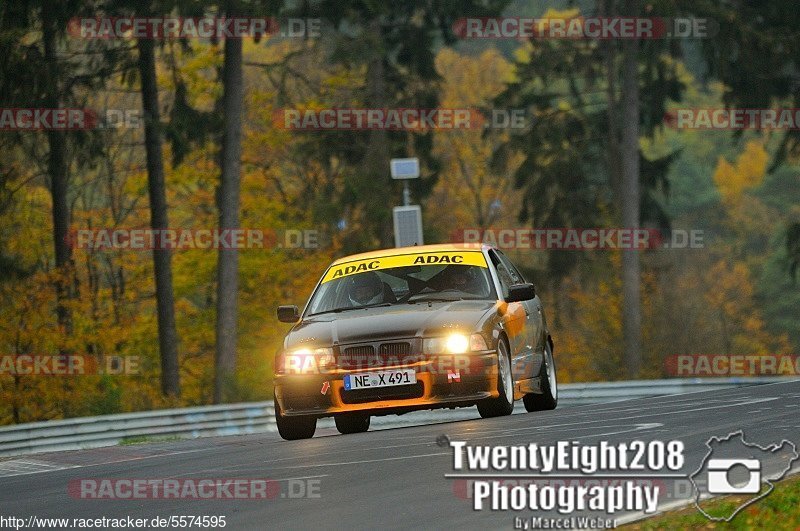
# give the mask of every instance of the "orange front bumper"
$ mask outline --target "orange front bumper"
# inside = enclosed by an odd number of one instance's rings
[[[459,356],[431,356],[412,364],[350,370],[334,369],[323,374],[288,374],[275,376],[275,396],[284,415],[288,416],[307,415],[322,417],[348,412],[363,411],[376,415],[399,413],[415,410],[474,405],[477,401],[498,396],[496,354],[494,350]],[[343,379],[346,374],[355,374],[397,369],[415,369],[417,384],[362,390],[345,391]]]

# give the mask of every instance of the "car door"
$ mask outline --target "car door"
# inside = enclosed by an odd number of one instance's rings
[[[532,378],[538,375],[543,356],[544,343],[543,339],[543,321],[541,300],[537,294],[534,298],[522,303],[525,311],[525,338],[526,344],[524,350],[526,354],[521,361],[523,365],[515,368],[519,378]],[[501,262],[509,272],[514,283],[527,283],[526,279],[518,269],[502,251],[498,251],[498,256]]]
[[[531,351],[526,322],[527,317],[525,302],[515,302],[507,303],[503,302],[503,323],[509,342],[511,354],[511,363],[514,380],[529,378],[525,369],[531,360]],[[489,254],[500,284],[501,292],[500,294],[504,302],[508,295],[509,287],[516,283],[515,277],[494,250],[490,250]]]

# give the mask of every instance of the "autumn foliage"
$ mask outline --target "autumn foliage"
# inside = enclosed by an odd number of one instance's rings
[[[375,145],[386,146],[386,156],[422,154],[425,178],[414,184],[414,201],[422,204],[426,243],[448,241],[456,229],[538,226],[557,219],[565,226],[585,220],[612,228],[620,223],[607,195],[612,185],[596,164],[592,109],[606,85],[582,85],[569,75],[579,69],[588,79],[598,75],[597,49],[593,43],[526,43],[513,51],[493,46],[438,46],[428,72],[388,91],[400,102],[429,95],[433,106],[490,111],[504,95],[528,104],[537,144],[520,147],[511,130],[438,131],[427,137],[394,132],[379,143],[371,133],[290,131],[274,123],[279,109],[364,108],[370,94],[370,67],[351,58],[328,62],[328,50],[307,40],[277,39],[258,42],[244,41],[245,106],[242,132],[241,227],[283,231],[315,230],[320,245],[302,249],[279,245],[239,251],[238,361],[235,400],[270,400],[273,359],[289,326],[278,322],[274,310],[280,304],[303,305],[327,264],[343,254],[371,249],[391,241],[390,207],[401,203],[401,186],[386,175],[379,180],[355,153]],[[55,268],[49,185],[40,132],[17,139],[0,136],[0,356],[81,354],[99,360],[131,357],[140,361],[136,373],[65,376],[0,373],[0,424],[211,403],[213,397],[217,250],[178,250],[172,257],[181,387],[179,399],[161,395],[152,256],[148,251],[73,249],[69,268]],[[665,360],[673,354],[796,354],[800,345],[800,296],[791,280],[784,234],[787,223],[800,219],[799,173],[790,156],[780,171],[770,167],[781,141],[775,133],[678,131],[649,126],[641,142],[643,159],[664,170],[650,173],[647,201],[675,227],[704,231],[703,247],[693,249],[653,249],[642,252],[642,378],[665,378]],[[621,251],[508,250],[508,254],[534,282],[548,312],[560,382],[625,379],[622,344]],[[218,224],[219,146],[213,133],[220,94],[221,43],[168,41],[157,49],[158,84],[162,92],[164,153],[170,222],[176,228],[211,229]],[[69,143],[71,229],[150,226],[142,128],[107,129]],[[77,90],[87,108],[140,108],[137,77],[109,75],[101,87]],[[647,68],[669,70],[687,87],[684,106],[722,105],[725,89],[720,83],[702,84],[674,58],[658,55]],[[70,331],[58,325],[56,285],[67,286]],[[547,84],[535,75],[536,68],[548,71]]]

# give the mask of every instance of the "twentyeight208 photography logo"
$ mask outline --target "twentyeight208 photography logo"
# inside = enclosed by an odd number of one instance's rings
[[[706,443],[708,452],[697,470],[689,476],[695,490],[694,502],[699,511],[710,520],[730,522],[743,509],[769,495],[775,488],[774,482],[780,480],[791,470],[793,463],[800,458],[795,444],[785,438],[779,443],[763,446],[745,441],[744,432],[740,430],[723,437],[711,437]],[[744,496],[741,502],[731,510],[728,506],[703,506],[702,501],[711,497],[728,495]]]

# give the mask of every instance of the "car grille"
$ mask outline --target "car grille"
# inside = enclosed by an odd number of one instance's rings
[[[364,357],[374,356],[375,350],[372,345],[361,345],[357,346],[349,347],[345,348],[343,352],[345,356]]]
[[[397,341],[389,342],[364,344],[344,347],[337,359],[338,367],[344,369],[355,369],[378,368],[400,364],[410,363],[414,361],[411,357],[413,350],[411,341]]]
[[[390,355],[393,356],[407,355],[411,354],[411,344],[408,342],[392,342],[390,343],[382,343],[380,346],[380,354],[384,356]]]

